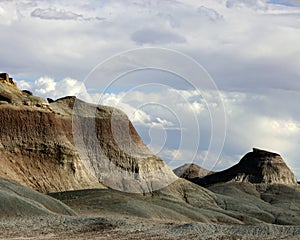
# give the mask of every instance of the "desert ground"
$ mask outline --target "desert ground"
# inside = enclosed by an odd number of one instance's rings
[[[54,239],[78,240],[95,239],[122,239],[171,239],[185,240],[192,239],[208,239],[212,240],[217,239],[231,239],[233,240],[242,239],[300,239],[300,228],[293,226],[279,226],[268,224],[261,224],[253,226],[224,225],[216,224],[210,224],[191,222],[184,223],[159,221],[148,220],[136,218],[114,218],[100,217],[96,218],[80,217],[65,218],[63,217],[37,217],[39,218],[2,220],[0,229],[1,233],[0,239],[30,239],[34,240],[43,239],[47,240]]]

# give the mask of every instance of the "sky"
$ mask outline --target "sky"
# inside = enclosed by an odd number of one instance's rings
[[[30,90],[36,95],[55,99],[67,95],[76,95],[88,101],[120,108],[128,115],[142,138],[152,151],[160,156],[172,167],[192,162],[216,171],[227,168],[238,162],[243,155],[254,147],[279,152],[300,179],[300,164],[298,160],[300,140],[300,111],[298,105],[300,98],[300,4],[298,0],[151,0],[118,0],[110,1],[104,0],[60,1],[34,0],[16,1],[0,0],[0,42],[1,48],[0,71],[9,73],[17,81],[19,88]]]

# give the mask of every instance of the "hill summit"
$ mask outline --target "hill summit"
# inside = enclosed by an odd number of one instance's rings
[[[253,148],[253,151],[248,153],[241,159],[239,163],[226,170],[209,175],[203,178],[200,178],[194,181],[203,186],[207,185],[211,185],[217,183],[222,183],[231,181],[242,182],[246,182],[256,184],[297,184],[296,177],[279,154],[255,148]]]
[[[215,173],[211,171],[201,167],[193,163],[189,164],[185,164],[173,170],[174,173],[179,177],[188,180],[192,181],[193,179],[200,178],[204,177],[210,174]]]

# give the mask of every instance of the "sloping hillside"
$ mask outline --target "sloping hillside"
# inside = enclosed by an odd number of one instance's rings
[[[65,205],[59,201],[51,197],[27,188],[20,185],[11,181],[0,178],[0,219],[11,217],[11,218],[22,217],[30,217],[44,215],[59,215],[76,216],[75,212]]]

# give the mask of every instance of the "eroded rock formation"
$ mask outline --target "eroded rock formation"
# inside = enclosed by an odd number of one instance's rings
[[[217,183],[222,183],[231,181],[242,182],[246,182],[256,184],[288,184],[297,185],[297,181],[294,174],[286,164],[282,158],[279,154],[266,151],[254,148],[252,152],[247,153],[240,161],[239,163],[230,168],[223,171],[212,174],[207,176],[203,178],[196,179],[195,182],[199,184],[204,186],[211,185]]]
[[[102,183],[118,190],[133,192],[144,192],[163,187],[177,178],[161,159],[151,153],[139,136],[125,114],[113,108],[85,103],[73,97],[66,97],[49,103],[38,97],[33,96],[27,91],[21,91],[6,78],[0,80],[0,165],[0,177],[11,179],[42,192],[64,191],[68,190],[105,187]],[[73,112],[75,106],[77,112]]]

